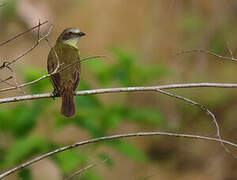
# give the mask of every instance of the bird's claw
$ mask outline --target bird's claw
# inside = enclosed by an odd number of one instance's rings
[[[52,91],[52,97],[54,101],[55,99],[55,97],[59,97],[59,95],[58,91],[54,89],[53,93]]]

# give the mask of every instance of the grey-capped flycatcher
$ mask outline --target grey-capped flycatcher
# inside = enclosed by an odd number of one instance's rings
[[[74,92],[78,85],[80,78],[80,63],[79,50],[77,46],[77,43],[81,36],[85,36],[85,33],[81,32],[78,28],[72,27],[64,30],[59,36],[54,47],[52,47],[49,53],[47,63],[48,73],[53,73],[57,67],[57,72],[49,77],[54,87],[54,95],[61,96],[62,100],[61,112],[64,116],[69,117],[74,117],[75,113]]]

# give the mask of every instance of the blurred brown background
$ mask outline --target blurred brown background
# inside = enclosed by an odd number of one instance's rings
[[[152,81],[148,84],[153,85],[179,83],[206,82],[225,82],[234,83],[236,79],[236,72],[237,64],[229,61],[225,61],[203,54],[188,54],[177,56],[176,53],[185,49],[206,49],[229,57],[228,45],[235,55],[237,43],[236,33],[237,27],[236,23],[237,15],[237,1],[233,0],[222,1],[218,0],[183,0],[179,1],[173,0],[61,0],[40,0],[21,0],[14,4],[15,12],[0,22],[1,42],[15,34],[38,23],[38,20],[49,20],[53,25],[53,29],[49,39],[52,45],[62,29],[72,26],[80,27],[81,31],[86,32],[88,36],[80,40],[79,47],[82,55],[107,55],[106,62],[111,63],[115,61],[108,49],[112,45],[135,51],[141,58],[144,64],[155,65],[160,64],[167,67],[172,71],[172,75]],[[232,180],[237,179],[237,160],[223,150],[220,144],[204,141],[165,137],[146,137],[131,140],[147,153],[151,161],[144,163],[139,163],[108,148],[102,148],[98,151],[107,151],[111,153],[115,163],[113,167],[109,169],[102,166],[97,167],[105,179],[144,180],[166,179],[185,180],[211,180]],[[163,95],[144,93],[131,93],[127,102],[159,109],[168,123],[178,132],[214,136],[215,128],[210,118],[198,109],[178,100],[172,99]],[[233,89],[199,88],[195,89],[173,90],[171,91],[205,104],[215,114],[220,125],[223,137],[235,141],[237,137],[236,129],[237,103],[237,92]],[[87,133],[80,131],[73,125],[54,133],[50,133],[50,120],[46,123],[39,120],[36,131],[51,139],[61,142],[68,143],[88,138]],[[22,83],[20,72],[20,67],[25,64],[42,68],[46,68],[46,61],[49,50],[47,42],[43,42],[36,49],[26,56],[14,66],[18,75],[18,82]],[[12,59],[34,44],[35,34],[30,33],[0,48],[0,59]],[[47,179],[56,180],[61,178],[58,168],[49,160],[44,160],[32,166],[34,179]],[[112,131],[111,133],[118,133],[138,131],[168,130],[163,128],[148,126],[143,127],[129,122],[123,122],[118,129]],[[84,68],[81,77],[93,84],[93,78]],[[101,99],[106,103],[116,96],[100,95]],[[1,98],[13,95],[19,95],[18,91],[0,94]],[[12,175],[6,179],[17,180],[17,175]],[[46,32],[48,26],[43,26],[42,31]],[[95,84],[93,88],[103,88]],[[60,104],[55,104],[55,108],[59,108]],[[0,76],[6,76],[3,72]]]

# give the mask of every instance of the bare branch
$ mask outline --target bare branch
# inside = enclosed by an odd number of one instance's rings
[[[25,94],[23,90],[22,89],[18,87],[18,84],[15,71],[10,67],[8,66],[5,67],[12,73],[13,80],[14,78],[15,85],[12,86],[12,88],[17,88],[15,89],[20,90],[18,91],[22,93]]]
[[[8,66],[9,66],[17,61],[26,55],[38,46],[40,42],[46,38],[47,38],[50,33],[52,29],[52,26],[50,26],[50,28],[48,32],[45,34],[47,35],[45,35],[39,39],[37,39],[37,41],[31,48],[27,50],[16,58],[12,60],[9,62],[3,62],[3,63],[0,67],[0,69],[4,68]],[[39,26],[40,25],[36,26],[39,27]]]
[[[219,58],[224,60],[228,60],[232,61],[237,62],[237,59],[233,57],[229,57],[220,55],[213,52],[206,50],[198,49],[194,49],[192,50],[185,50],[177,53],[177,55],[180,55],[190,53],[203,53]]]
[[[221,140],[222,138],[220,134],[220,128],[215,116],[210,110],[203,105],[199,103],[184,97],[170,93],[171,92],[162,91],[164,90],[157,89],[157,91],[161,93],[169,96],[172,97],[185,101],[192,105],[194,105],[198,107],[208,115],[211,116],[213,122],[214,122],[216,129],[216,133],[217,137]],[[221,142],[221,144],[225,150],[225,151],[229,153],[234,157],[236,156],[234,155],[233,155],[227,147]]]
[[[30,165],[48,157],[63,151],[67,150],[81,146],[98,142],[112,140],[116,139],[133,137],[148,136],[166,136],[179,137],[193,139],[207,140],[208,141],[221,142],[223,143],[234,147],[237,148],[237,144],[234,143],[229,141],[216,138],[212,137],[195,135],[189,134],[184,134],[165,132],[139,132],[135,133],[131,133],[114,135],[101,137],[83,141],[79,142],[63,147],[56,149],[52,151],[39,156],[22,164],[0,174],[0,179],[1,179],[19,170],[29,166]]]
[[[13,86],[11,84],[7,82],[9,80],[13,78],[13,76],[11,76],[5,79],[4,80],[0,79],[0,83],[4,83],[10,86]]]
[[[79,62],[80,61],[86,61],[92,59],[99,59],[105,57],[103,56],[92,56],[94,57],[90,57],[84,58],[80,60],[73,62],[73,63],[66,66],[60,70],[58,71],[59,66],[61,66],[60,63],[57,67],[52,73],[42,76],[41,77],[34,80],[30,82],[19,85],[15,87],[11,87],[2,89],[0,89],[0,92],[2,92],[16,89],[24,87],[35,83],[41,80],[51,76],[54,74],[58,73],[67,69],[71,67],[75,64]]]
[[[114,93],[125,92],[152,91],[156,92],[157,90],[164,89],[171,89],[190,88],[208,88],[206,87],[213,88],[237,88],[237,84],[223,83],[190,83],[188,84],[173,84],[156,86],[152,86],[134,87],[125,87],[115,88],[99,89],[76,91],[75,95],[90,95],[95,94]],[[0,99],[0,104],[14,102],[29,100],[54,97],[52,93],[43,93],[41,94],[27,95],[4,98]],[[24,86],[34,83],[32,81]],[[44,75],[48,77],[50,75]],[[23,85],[20,85],[20,87],[23,87]],[[39,80],[40,79],[36,80],[39,81]]]
[[[98,165],[107,161],[107,159],[104,160],[96,163],[94,163],[89,165],[81,169],[80,169],[71,175],[63,179],[66,180],[70,180],[75,177],[80,175],[87,170],[92,168]]]
[[[27,31],[20,32],[20,33],[5,41],[1,43],[0,42],[0,47],[3,46],[11,41],[16,39],[24,34],[29,32],[49,22],[47,21],[42,22],[44,23],[39,23],[39,24],[31,28],[26,30]],[[7,3],[3,4],[4,5]]]

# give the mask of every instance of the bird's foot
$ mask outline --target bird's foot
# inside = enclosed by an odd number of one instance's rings
[[[73,93],[73,95],[76,95],[76,90],[74,90]]]
[[[59,92],[58,91],[54,89],[53,93],[52,91],[52,97],[54,101],[55,99],[55,97],[59,97]]]

